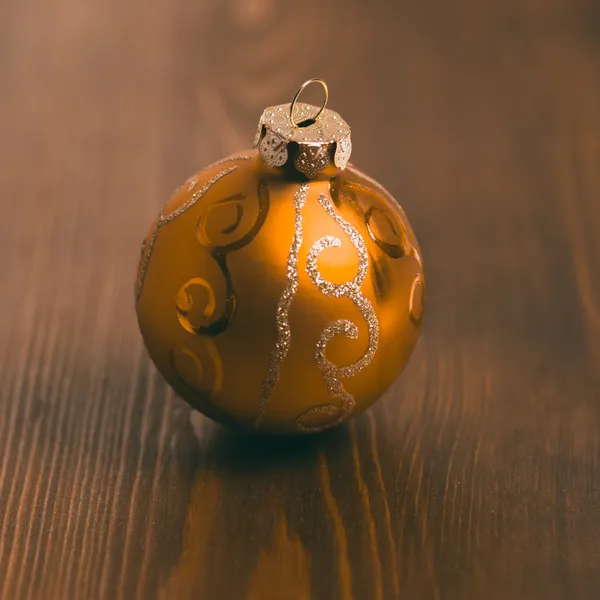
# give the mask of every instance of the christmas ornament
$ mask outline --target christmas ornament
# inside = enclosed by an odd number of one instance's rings
[[[292,103],[266,108],[260,120],[253,150],[220,160],[191,177],[175,193],[160,212],[143,243],[136,287],[136,307],[140,328],[150,356],[163,376],[190,405],[213,419],[256,431],[276,433],[311,432],[327,429],[366,409],[391,385],[405,365],[419,336],[424,307],[425,281],[418,243],[403,210],[381,185],[348,163],[352,147],[349,127],[337,112],[327,109],[327,88],[323,80],[310,80],[301,86]],[[312,81],[322,84],[326,99],[320,108],[297,101],[301,91]]]

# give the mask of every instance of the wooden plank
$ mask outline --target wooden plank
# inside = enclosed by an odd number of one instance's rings
[[[82,2],[5,1],[0,8],[0,140],[2,217],[0,236],[0,598],[10,600],[193,598],[299,599],[478,598],[596,598],[600,582],[599,386],[600,344],[600,14],[594,1],[412,2],[283,2]],[[133,282],[140,241],[163,200],[192,170],[250,144],[262,107],[287,100],[298,84],[309,76],[324,76],[331,88],[331,103],[353,127],[354,162],[386,185],[402,203],[421,239],[429,282],[429,303],[424,335],[403,377],[369,413],[322,437],[289,441],[240,438],[196,415],[170,392],[144,353],[133,310]]]

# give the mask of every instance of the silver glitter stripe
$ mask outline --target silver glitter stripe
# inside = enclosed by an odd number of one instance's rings
[[[248,155],[238,155],[240,156],[227,157],[219,160],[211,164],[203,170],[210,169],[230,162],[241,161],[247,161],[252,159],[252,156]]]
[[[160,228],[193,207],[206,193],[212,186],[222,178],[234,171],[238,167],[234,165],[220,172],[211,178],[200,188],[195,191],[186,202],[177,209],[168,215],[164,217],[164,207],[160,211],[156,226],[151,237],[145,254],[142,263],[136,293],[136,301],[140,297],[149,262]]]
[[[317,260],[320,253],[328,247],[341,247],[341,242],[338,238],[326,236],[317,241],[311,248],[307,261],[307,272],[314,285],[325,295],[338,298],[347,297],[353,301],[363,316],[368,326],[369,340],[367,351],[359,360],[349,365],[339,367],[327,359],[325,354],[327,345],[336,335],[343,334],[352,339],[358,339],[358,327],[349,320],[337,320],[326,327],[318,341],[315,356],[316,361],[323,374],[330,396],[341,400],[340,406],[326,404],[314,407],[302,414],[296,421],[296,428],[303,431],[318,431],[335,425],[348,417],[355,407],[354,397],[344,389],[340,379],[354,376],[368,366],[372,360],[377,349],[379,333],[379,323],[375,312],[369,300],[360,290],[368,271],[368,256],[366,246],[362,237],[354,226],[337,215],[328,195],[322,194],[318,197],[320,204],[348,236],[358,252],[359,262],[357,275],[351,281],[340,284],[335,284],[323,278],[318,269]],[[306,422],[315,416],[328,418],[337,414],[337,419],[318,425],[307,425]]]
[[[333,204],[326,194],[320,194],[319,202],[328,215],[333,218],[350,239],[357,250],[359,261],[357,274],[351,281],[340,284],[334,284],[324,279],[321,275],[316,264],[317,258],[321,251],[328,247],[341,247],[341,241],[337,238],[330,236],[326,236],[317,241],[311,249],[307,262],[307,271],[313,282],[325,295],[336,297],[347,296],[351,291],[359,290],[366,277],[368,269],[368,253],[363,238],[354,226],[336,214]]]
[[[227,157],[219,160],[211,164],[203,169],[203,172],[212,168],[225,164],[232,162],[239,161],[244,161],[251,160],[253,156],[247,155],[238,155],[240,156]],[[187,184],[188,191],[191,192],[195,190],[195,188],[199,181],[199,177],[195,175],[190,178],[180,187],[184,188]]]
[[[160,220],[162,216],[162,208],[157,223],[157,225],[152,234],[145,254],[142,260],[138,282],[136,292],[136,300],[138,300],[141,294],[142,289],[149,262],[155,243],[157,237],[160,224]]]
[[[265,416],[269,400],[279,380],[281,364],[287,355],[291,344],[291,334],[289,322],[289,310],[293,299],[297,292],[298,286],[298,254],[303,241],[302,218],[301,211],[306,202],[309,184],[304,182],[295,194],[294,199],[295,216],[294,225],[294,236],[291,244],[287,262],[287,284],[280,298],[276,311],[277,339],[275,347],[271,353],[269,361],[268,373],[262,385],[260,395],[259,412],[255,422],[255,427],[259,428]]]
[[[174,211],[166,216],[162,216],[162,212],[161,214],[162,220],[159,222],[161,226],[169,222],[184,213],[197,203],[204,194],[218,181],[223,177],[235,170],[238,166],[232,166],[221,171],[211,178],[201,187],[194,192],[187,201]]]

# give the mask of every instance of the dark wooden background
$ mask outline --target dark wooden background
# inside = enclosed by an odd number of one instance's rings
[[[228,600],[545,599],[596,599],[600,593],[600,6],[597,0],[326,1],[245,0],[3,0],[0,5],[0,592],[1,600],[177,599]],[[263,106],[288,101],[300,82],[311,76],[323,76],[330,84],[330,103],[353,126],[354,162],[382,182],[402,202],[421,241],[429,283],[429,305],[423,337],[403,377],[369,413],[326,435],[293,442],[240,438],[194,414],[169,391],[146,357],[134,317],[133,282],[141,238],[169,193],[193,171],[226,154],[249,147]]]

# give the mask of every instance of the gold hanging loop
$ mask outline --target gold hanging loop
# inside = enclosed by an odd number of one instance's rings
[[[298,127],[299,126],[294,117],[294,111],[298,98],[307,86],[313,83],[319,83],[323,88],[325,94],[323,103],[317,113],[311,119],[316,121],[326,107],[329,93],[327,84],[322,78],[311,78],[303,83],[295,94],[290,106],[290,119],[293,126]]]

